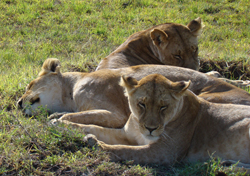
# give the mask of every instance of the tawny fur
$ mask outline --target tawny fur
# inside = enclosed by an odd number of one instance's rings
[[[121,129],[105,128],[98,126],[73,123],[66,120],[58,120],[61,122],[75,126],[84,129],[85,133],[97,135],[88,135],[84,138],[93,145],[97,143],[100,149],[108,152],[113,161],[132,160],[136,163],[147,163],[170,164],[180,161],[188,162],[207,161],[211,156],[215,157],[219,157],[225,160],[232,160],[242,162],[244,167],[250,167],[250,141],[249,137],[250,117],[250,106],[227,104],[221,104],[211,103],[203,99],[198,97],[189,90],[187,90],[191,82],[173,82],[158,74],[153,74],[143,78],[135,84],[135,78],[125,77],[122,84],[125,88],[127,93],[131,114],[125,126]]]
[[[113,52],[100,62],[97,68],[97,70],[110,68],[109,69],[126,67],[130,66],[146,64],[151,64],[170,65],[183,67],[197,70],[199,69],[198,48],[198,41],[197,37],[201,34],[202,30],[202,25],[201,18],[196,18],[198,19],[193,20],[186,26],[180,24],[170,23],[163,24],[155,26],[149,29],[138,32],[132,35],[122,44]]]
[[[193,70],[179,67],[155,65],[151,65],[137,66],[111,70],[100,70],[95,72],[89,73],[72,72],[64,73],[60,73],[60,62],[56,59],[47,59],[44,63],[39,76],[28,85],[25,94],[18,100],[18,106],[24,110],[25,114],[32,115],[34,110],[35,110],[40,106],[46,106],[51,113],[59,112],[62,114],[52,114],[51,117],[55,118],[59,118],[73,122],[85,124],[93,124],[106,127],[123,127],[127,121],[130,114],[130,111],[127,98],[124,94],[123,88],[119,85],[121,76],[123,75],[132,76],[138,80],[150,74],[155,73],[161,74],[172,81],[191,81],[189,88],[192,91],[197,95],[212,102],[240,104],[250,105],[250,97],[249,93],[245,91],[218,79]]]

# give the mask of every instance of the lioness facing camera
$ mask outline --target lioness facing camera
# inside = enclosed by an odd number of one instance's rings
[[[218,79],[190,69],[172,66],[150,65],[145,65],[109,70],[101,70],[90,73],[73,72],[61,73],[60,70],[60,63],[58,59],[47,59],[44,63],[38,77],[28,85],[24,94],[18,101],[18,107],[22,109],[26,115],[33,115],[33,112],[40,106],[46,106],[50,113],[61,112],[61,114],[54,114],[54,117],[72,121],[73,122],[85,124],[93,124],[108,127],[123,127],[129,117],[130,113],[127,97],[124,96],[123,89],[119,84],[120,78],[123,75],[133,76],[134,78],[138,80],[150,74],[156,73],[160,74],[173,81],[185,81],[192,80],[189,89],[200,97],[212,102],[242,104],[250,105],[250,94],[243,90]]]
[[[134,160],[135,163],[148,163],[171,164],[177,161],[192,162],[203,161],[207,161],[211,155],[228,160],[240,161],[246,164],[243,166],[250,166],[250,110],[250,106],[241,105],[223,104],[211,103],[203,99],[198,97],[188,89],[190,82],[173,82],[161,75],[157,74],[153,74],[145,77],[138,81],[132,77],[122,76],[121,84],[125,89],[125,93],[128,97],[131,114],[125,126],[121,129],[105,128],[99,126],[74,123],[67,120],[54,120],[54,122],[61,122],[75,126],[84,129],[85,133],[97,135],[88,135],[84,138],[91,146],[97,143],[99,147],[110,154],[111,159],[115,161],[126,160]]]

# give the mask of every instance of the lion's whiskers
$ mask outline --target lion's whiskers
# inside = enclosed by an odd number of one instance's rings
[[[164,139],[163,141],[162,141],[164,145],[169,146],[171,143],[171,145],[175,143],[175,140],[172,138],[164,131],[161,135]]]

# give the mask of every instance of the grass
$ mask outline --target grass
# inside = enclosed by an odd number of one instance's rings
[[[205,59],[229,61],[243,60],[248,64],[250,53],[250,15],[250,0],[213,0],[202,1],[180,0],[176,1],[172,0],[140,0],[136,1],[128,0],[107,0],[103,1],[97,0],[70,0],[1,0],[0,5],[1,12],[0,17],[0,130],[0,175],[12,174],[27,175],[82,175],[83,173],[91,175],[188,175],[216,175],[219,171],[240,175],[244,173],[223,167],[217,162],[212,160],[207,163],[185,164],[178,164],[173,167],[169,167],[154,165],[135,165],[130,161],[122,163],[109,162],[107,154],[88,148],[82,141],[82,132],[74,129],[61,127],[57,128],[49,126],[46,113],[42,108],[39,116],[28,118],[23,116],[15,107],[15,103],[25,90],[25,86],[36,77],[44,60],[49,57],[59,58],[62,63],[63,71],[73,70],[92,71],[102,59],[110,53],[133,33],[161,23],[172,22],[186,24],[193,19],[201,17],[205,26],[203,33],[199,39],[200,57]]]

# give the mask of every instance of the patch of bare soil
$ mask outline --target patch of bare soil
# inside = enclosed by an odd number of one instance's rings
[[[71,64],[66,65],[67,71],[72,72],[91,72],[95,71],[96,67],[96,65],[89,63],[87,63],[82,66],[71,65]]]
[[[243,60],[226,62],[227,61],[222,61],[204,60],[204,59],[200,61],[200,67],[199,71],[205,73],[211,71],[217,71],[224,77],[229,79],[244,80],[249,80],[250,78],[250,73],[249,66],[246,61]]]

